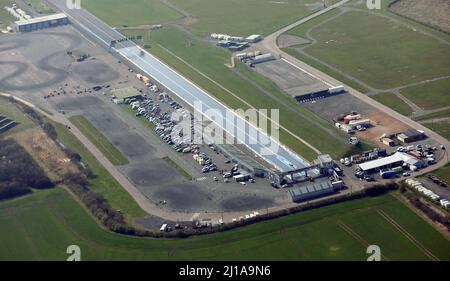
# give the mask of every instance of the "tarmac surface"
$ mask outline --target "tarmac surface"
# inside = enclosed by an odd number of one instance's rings
[[[288,63],[282,60],[274,60],[271,61],[255,65],[255,70],[266,77],[272,80],[285,92],[291,96],[294,97],[325,90],[328,90],[329,86]]]
[[[303,168],[309,165],[306,161],[259,130],[237,114],[217,100],[206,93],[195,85],[150,54],[136,45],[121,34],[104,23],[83,9],[68,9],[64,0],[52,0],[51,2],[69,16],[71,21],[75,22],[99,41],[103,43],[104,47],[109,48],[112,41],[125,40],[115,45],[114,50],[124,57],[133,64],[175,94],[189,105],[197,109],[208,119],[213,120],[216,112],[220,112],[222,117],[226,117],[222,123],[218,123],[219,126],[226,128],[228,133],[236,138],[238,142],[246,144],[252,151],[259,155],[280,171],[286,171]],[[202,106],[195,105],[200,102]],[[244,125],[240,125],[241,120]]]

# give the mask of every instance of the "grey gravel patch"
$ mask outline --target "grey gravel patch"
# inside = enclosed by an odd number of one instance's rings
[[[189,182],[184,182],[186,183],[181,183],[172,185],[168,185],[159,189],[159,190],[154,193],[154,198],[158,198],[158,200],[167,200],[167,206],[171,208],[175,208],[181,210],[201,210],[203,206],[208,206],[212,199],[210,195],[202,191],[201,188],[194,184]]]
[[[73,75],[81,80],[91,84],[101,84],[113,81],[120,78],[119,73],[114,70],[110,67],[102,62],[96,60],[88,61],[74,65],[72,69]]]
[[[154,159],[149,163],[138,163],[134,164],[129,168],[128,175],[135,185],[148,187],[152,186],[165,185],[171,182],[177,172],[170,167],[166,165],[164,161],[158,159]]]
[[[225,199],[220,204],[224,211],[240,211],[253,210],[272,207],[276,204],[272,199],[264,198],[253,196],[240,196],[240,197]]]

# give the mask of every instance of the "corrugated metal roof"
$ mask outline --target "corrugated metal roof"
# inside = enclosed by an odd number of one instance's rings
[[[67,18],[67,16],[63,13],[57,13],[59,14],[54,14],[46,16],[33,18],[26,20],[20,20],[15,22],[18,26],[25,25],[27,25],[42,22]]]
[[[410,162],[415,160],[417,162],[418,160],[414,157],[408,154],[400,152],[396,152],[396,153],[390,156],[378,159],[364,163],[359,164],[359,167],[364,171],[370,170],[378,168],[398,162],[402,162],[401,161],[410,163]]]
[[[326,179],[324,180],[319,180],[315,182],[306,183],[301,185],[292,187],[288,189],[288,191],[292,197],[296,197],[303,196],[307,194],[312,194],[314,193],[333,189],[333,187],[330,181],[331,180]]]

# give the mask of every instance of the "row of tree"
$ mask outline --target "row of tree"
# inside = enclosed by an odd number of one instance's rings
[[[426,200],[422,198],[418,195],[413,192],[407,191],[405,189],[404,195],[413,206],[420,210],[431,220],[435,222],[437,222],[443,225],[447,228],[448,231],[450,231],[450,217],[448,214],[446,215],[442,212],[438,212],[435,208],[431,206],[431,203],[426,202]]]

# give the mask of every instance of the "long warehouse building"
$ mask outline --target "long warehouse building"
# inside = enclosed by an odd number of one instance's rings
[[[230,135],[236,138],[238,143],[244,144],[256,154],[265,160],[280,172],[284,172],[308,167],[309,163],[287,148],[258,129],[243,118],[194,84],[176,72],[158,59],[141,48],[121,34],[104,23],[84,9],[78,9],[72,10],[67,8],[64,0],[51,0],[56,6],[68,15],[85,30],[109,48],[112,41],[116,42],[114,50],[176,95],[189,105],[199,111],[208,119],[214,122],[223,129]],[[215,122],[215,112],[218,112],[226,118],[222,124]],[[200,109],[198,103],[202,104]]]
[[[48,28],[58,26],[67,25],[69,22],[68,17],[63,13],[56,14],[28,19],[16,21],[15,23],[16,27],[19,32],[29,32]]]

